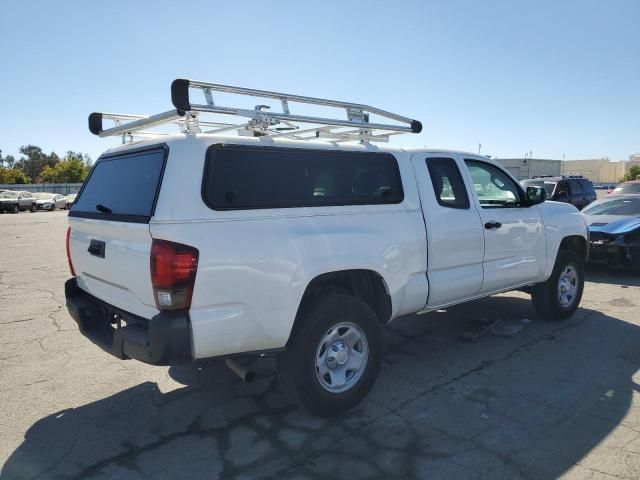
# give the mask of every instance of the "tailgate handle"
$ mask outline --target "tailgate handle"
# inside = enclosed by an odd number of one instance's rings
[[[87,251],[92,255],[97,256],[101,258],[105,258],[105,243],[106,242],[93,239],[91,239],[89,247]]]

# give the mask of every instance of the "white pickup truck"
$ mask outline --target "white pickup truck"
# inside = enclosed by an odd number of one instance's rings
[[[274,129],[274,125],[290,125],[288,104],[277,117],[260,108],[233,114],[248,116],[254,136],[220,136],[224,132],[202,133],[204,122],[196,114],[229,112],[206,112],[205,107],[221,109],[212,102],[196,106],[187,100],[195,82],[174,81],[172,96],[176,110],[150,117],[124,116],[130,126],[102,129],[108,114],[91,114],[90,129],[100,135],[143,136],[143,140],[108,150],[97,162],[70,210],[67,249],[72,276],[65,285],[68,309],[84,335],[116,357],[163,365],[244,354],[276,354],[280,379],[304,407],[315,415],[328,416],[343,412],[358,403],[371,389],[380,369],[383,351],[381,327],[399,316],[424,312],[514,289],[528,289],[538,314],[553,321],[569,318],[577,308],[583,291],[583,264],[589,252],[586,222],[572,205],[546,201],[543,188],[529,187],[526,192],[498,163],[478,155],[453,151],[375,146],[369,141],[376,132],[361,126],[370,119],[349,114],[349,121],[359,125],[360,144],[345,144],[348,136],[322,140],[325,134],[348,135],[320,125],[315,140]],[[144,138],[148,128],[168,121],[179,123],[184,133]],[[408,120],[410,130],[419,131],[419,122]],[[330,126],[345,129],[337,120]]]

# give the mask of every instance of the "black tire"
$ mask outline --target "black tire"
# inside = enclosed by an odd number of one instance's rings
[[[16,214],[20,212],[20,209],[18,204],[14,204],[11,209],[11,213]]]
[[[355,297],[343,294],[332,294],[323,297],[302,309],[297,319],[293,334],[286,351],[278,355],[277,361],[278,373],[282,384],[297,400],[300,405],[311,414],[323,417],[331,417],[347,411],[356,405],[366,396],[373,386],[381,368],[383,343],[380,323],[375,313],[367,304]],[[317,372],[316,357],[326,336],[334,327],[345,323],[355,325],[363,335],[366,341],[359,344],[362,350],[363,343],[368,351],[365,364],[360,374],[355,375],[351,370],[353,382],[346,391],[332,392],[323,386]],[[350,375],[345,372],[345,379]],[[330,351],[327,346],[325,354]]]
[[[578,307],[583,293],[584,285],[584,263],[582,258],[575,252],[569,250],[561,249],[558,253],[552,274],[547,281],[536,285],[532,288],[532,300],[534,308],[539,315],[548,320],[559,321],[565,320],[571,317]],[[569,267],[573,268],[577,277],[575,281],[576,291],[568,305],[563,305],[560,300],[559,295],[559,289],[560,275]]]
[[[37,208],[36,204],[32,204],[30,208],[30,212],[33,213],[35,213],[37,209]]]
[[[51,211],[55,211],[55,203],[52,203],[50,210]]]

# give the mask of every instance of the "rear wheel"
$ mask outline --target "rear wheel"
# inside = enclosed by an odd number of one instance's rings
[[[296,398],[301,406],[314,415],[329,417],[345,412],[359,403],[371,389],[379,373],[382,356],[382,341],[381,326],[375,313],[367,304],[350,295],[333,294],[322,298],[302,311],[289,346],[286,351],[278,356],[278,372],[283,384]]]
[[[584,285],[584,267],[583,262],[578,253],[565,249],[559,251],[552,274],[546,282],[535,285],[532,289],[532,300],[534,308],[538,314],[547,319],[559,321],[570,318],[578,307],[582,296]]]

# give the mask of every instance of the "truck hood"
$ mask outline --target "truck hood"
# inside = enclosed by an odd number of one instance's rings
[[[601,232],[611,234],[622,234],[640,228],[640,217],[613,215],[584,215],[591,232]]]
[[[541,209],[549,212],[558,213],[568,214],[570,213],[579,214],[579,210],[573,205],[569,203],[547,200],[537,206]]]

